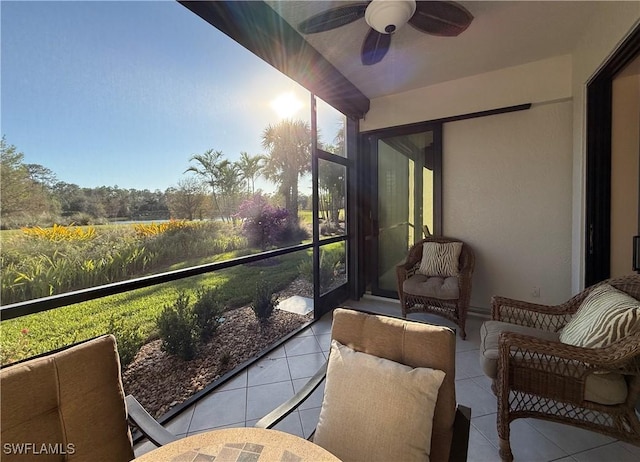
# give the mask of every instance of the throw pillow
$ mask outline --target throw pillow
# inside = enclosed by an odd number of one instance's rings
[[[430,277],[434,276],[443,277],[447,277],[458,276],[459,272],[459,259],[462,248],[462,242],[439,243],[437,242],[425,242],[423,246],[422,258],[419,269],[416,272]]]
[[[595,348],[605,347],[627,336],[640,330],[640,302],[632,297],[608,284],[604,284],[590,291],[575,314],[560,333],[560,341],[564,343],[582,347]]]
[[[328,365],[324,398],[313,441],[331,452],[343,461],[400,461],[429,460],[433,416],[439,390],[445,375],[443,371],[426,368],[414,368],[392,361],[356,351],[333,340]]]

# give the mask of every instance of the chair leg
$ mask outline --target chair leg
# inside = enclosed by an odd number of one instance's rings
[[[460,329],[460,336],[462,340],[466,340],[466,308],[464,308],[459,305],[457,307],[457,311],[458,325]]]
[[[513,456],[510,445],[510,430],[509,407],[509,391],[504,389],[504,383],[501,379],[501,370],[499,369],[497,378],[494,382],[492,388],[495,386],[497,401],[497,432],[499,440],[499,454],[502,462],[513,462]]]
[[[460,336],[462,340],[466,340],[466,331],[464,326],[459,326],[460,328]]]
[[[500,438],[499,441],[499,454],[502,462],[513,462],[513,455],[511,451],[509,439],[508,438],[504,439]]]

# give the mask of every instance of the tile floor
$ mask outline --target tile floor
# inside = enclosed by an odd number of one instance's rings
[[[329,351],[331,320],[330,315],[315,323],[186,410],[167,425],[168,429],[178,436],[185,436],[217,428],[251,426],[260,418],[293,395],[325,361]],[[636,462],[640,459],[640,447],[620,442],[599,434],[565,425],[534,419],[519,419],[511,424],[512,448],[516,462],[532,461],[587,462],[597,461]],[[483,318],[471,316],[468,321],[466,341],[457,340],[456,387],[458,402],[472,408],[468,461],[489,462],[498,461],[496,422],[496,400],[490,389],[490,382],[484,375],[479,363],[479,330]],[[322,401],[323,387],[321,387],[299,408],[275,428],[307,438],[317,423]],[[400,316],[399,302],[371,297],[365,297],[357,302],[346,302],[342,305],[373,312]],[[455,326],[439,317],[423,314],[410,317],[438,324]],[[148,451],[154,447],[150,442],[141,442],[136,447],[136,456]]]

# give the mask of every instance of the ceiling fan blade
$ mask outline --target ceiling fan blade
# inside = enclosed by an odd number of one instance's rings
[[[450,1],[416,1],[416,11],[409,21],[412,26],[421,31],[432,35],[453,37],[458,35],[467,29],[473,19],[473,15],[465,8],[456,2]]]
[[[330,30],[350,23],[364,17],[365,12],[368,2],[353,4],[333,8],[317,14],[301,22],[298,27],[299,31],[304,34],[311,34]]]
[[[389,48],[391,40],[391,34],[382,34],[371,28],[364,41],[361,52],[361,60],[363,65],[372,65],[378,63],[386,54]]]

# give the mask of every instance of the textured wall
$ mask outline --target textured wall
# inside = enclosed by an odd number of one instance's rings
[[[451,123],[444,126],[443,192],[445,232],[469,242],[476,251],[476,266],[472,303],[474,307],[487,308],[492,295],[500,295],[542,303],[560,303],[570,297],[571,262],[571,143],[572,105],[570,101],[535,105],[530,110]],[[534,288],[539,289],[539,297],[533,297]]]
[[[562,56],[467,78],[372,101],[372,110],[361,125],[362,131],[532,102],[534,106],[530,110],[444,124],[443,160],[444,180],[444,233],[464,239],[474,246],[478,258],[471,306],[488,310],[491,295],[497,294],[542,302],[558,303],[570,293],[571,209],[571,56]],[[540,288],[540,298],[531,298],[533,286]]]

